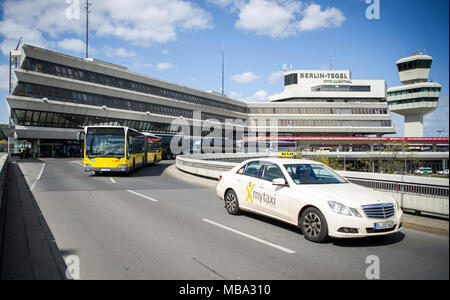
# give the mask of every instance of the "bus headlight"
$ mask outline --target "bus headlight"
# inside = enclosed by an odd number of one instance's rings
[[[339,214],[350,216],[351,216],[351,214],[348,208],[344,205],[340,203],[332,201],[329,201],[328,203],[331,209],[335,212]]]

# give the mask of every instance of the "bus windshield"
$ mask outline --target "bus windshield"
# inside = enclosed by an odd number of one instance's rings
[[[88,158],[103,157],[117,157],[122,158],[125,154],[125,136],[123,128],[88,128],[86,136],[86,155]]]

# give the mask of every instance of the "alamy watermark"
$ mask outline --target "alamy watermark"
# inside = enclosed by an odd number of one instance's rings
[[[80,5],[80,0],[65,0],[66,4],[70,5],[66,8],[65,14],[67,19],[68,18],[69,20],[76,19],[80,19],[80,12],[81,14]]]
[[[365,263],[370,265],[366,268],[365,275],[368,280],[379,280],[380,278],[380,260],[378,256],[375,255],[371,255],[366,258]]]
[[[181,117],[171,122],[170,131],[175,132],[179,132],[171,139],[170,146],[171,152],[176,155],[190,153],[196,154],[205,153],[225,153],[248,152],[278,152],[278,143],[270,142],[271,137],[275,140],[278,136],[278,120],[272,119],[259,119],[253,120],[231,119],[227,119],[223,122],[215,119],[211,119],[203,120],[201,111],[194,111],[192,120]]]
[[[78,256],[74,255],[70,255],[70,256],[65,257],[64,262],[65,260],[66,266],[67,266],[65,275],[67,280],[79,280],[80,278],[80,260]]]
[[[373,19],[379,20],[381,17],[380,4],[380,0],[365,0],[366,4],[371,4],[367,7],[366,12],[366,18],[370,20],[375,20]]]

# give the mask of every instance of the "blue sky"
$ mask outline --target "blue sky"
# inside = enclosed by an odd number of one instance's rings
[[[444,0],[380,0],[380,18],[370,20],[365,16],[368,5],[365,0],[313,1],[278,0],[210,0],[198,1],[176,0],[91,0],[90,56],[119,64],[126,64],[130,70],[172,82],[203,90],[221,91],[221,52],[223,44],[225,49],[225,93],[230,97],[246,101],[267,101],[269,96],[283,91],[283,83],[280,74],[283,64],[292,65],[294,69],[328,69],[329,57],[332,52],[333,69],[351,69],[354,79],[385,79],[389,88],[400,84],[394,61],[421,49],[434,58],[430,78],[443,86],[438,109],[425,117],[425,136],[438,136],[437,130],[444,128],[448,137],[449,93],[449,2]],[[25,43],[42,47],[79,57],[84,56],[84,0],[7,0],[0,3],[0,97],[4,100],[7,94],[8,54],[22,35]],[[403,117],[393,114],[397,135],[403,135]],[[5,101],[0,106],[0,120],[8,120]]]

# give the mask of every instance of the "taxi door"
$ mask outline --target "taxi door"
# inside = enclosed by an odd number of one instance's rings
[[[236,190],[239,201],[239,206],[242,208],[246,208],[252,210],[264,212],[264,208],[258,200],[254,198],[262,193],[263,193],[264,186],[261,177],[263,167],[261,161],[253,161],[238,170],[237,182],[237,186]]]
[[[287,181],[281,169],[277,164],[271,163],[265,163],[263,170],[262,176],[263,188],[265,193],[263,198],[263,202],[265,209],[269,214],[287,221],[291,222],[290,217],[290,213],[291,193],[289,185],[283,186],[272,185],[272,180],[281,178],[285,180],[287,184]]]

